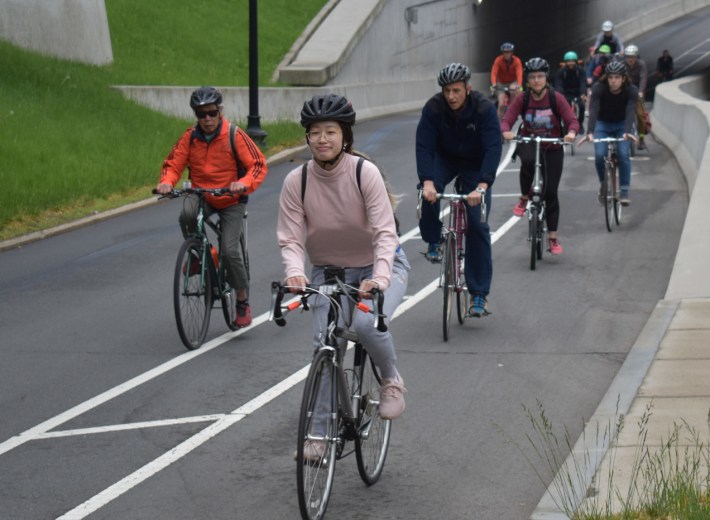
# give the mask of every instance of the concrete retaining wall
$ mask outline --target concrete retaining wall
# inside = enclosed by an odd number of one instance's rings
[[[710,197],[710,101],[705,101],[710,93],[710,76],[694,76],[662,84],[657,87],[653,109],[651,113],[654,135],[670,148],[677,159],[687,180],[690,200],[674,266],[665,298],[669,300],[684,298],[701,298],[710,295],[709,261],[710,257],[710,227],[708,221],[706,204]],[[695,92],[695,97],[687,92]]]
[[[104,0],[0,0],[0,38],[22,47],[45,54],[67,59],[99,65],[111,63],[113,58],[108,21]]]

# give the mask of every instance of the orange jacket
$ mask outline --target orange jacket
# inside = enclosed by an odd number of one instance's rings
[[[510,63],[506,61],[502,54],[495,58],[491,73],[491,85],[502,84],[510,84],[516,81],[519,87],[523,85],[523,66],[521,61],[517,56],[513,55]]]
[[[229,142],[229,122],[224,116],[215,136],[209,144],[204,140],[204,135],[198,125],[187,129],[176,143],[163,163],[160,182],[175,186],[185,168],[189,166],[189,176],[194,187],[207,188],[227,188],[231,182],[239,180],[247,187],[246,195],[255,191],[263,181],[267,174],[267,166],[265,157],[257,146],[241,128],[237,128],[235,139],[237,161],[236,163]],[[207,194],[207,202],[218,210],[237,203],[240,197],[215,197]],[[238,166],[246,172],[241,179],[237,178]]]

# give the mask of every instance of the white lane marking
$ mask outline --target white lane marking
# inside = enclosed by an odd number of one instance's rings
[[[309,364],[239,408],[219,419],[182,443],[60,517],[56,520],[81,520],[192,451],[245,417],[257,410],[305,379],[309,369]],[[186,362],[259,325],[268,319],[268,312],[253,320],[252,326],[218,337],[204,345],[199,349],[182,355],[95,397],[0,444],[0,455],[30,440],[39,438],[49,430],[97,406]],[[413,307],[438,288],[438,277],[401,305],[394,314],[392,320]],[[497,171],[497,176],[510,160],[514,147],[510,147],[506,156]],[[413,229],[402,237],[402,243],[417,235],[419,229]],[[497,231],[490,236],[493,244],[504,234]],[[503,227],[509,229],[516,221],[514,216]]]

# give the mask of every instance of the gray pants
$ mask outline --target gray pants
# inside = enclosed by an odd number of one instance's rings
[[[358,311],[354,314],[351,328],[357,335],[360,341],[379,369],[383,378],[393,378],[397,375],[395,346],[391,332],[379,332],[374,325],[375,316]],[[407,288],[409,264],[403,250],[399,246],[395,256],[390,287],[385,291],[383,312],[387,315],[385,322],[389,324],[391,317],[402,300]],[[316,349],[320,345],[319,338],[326,327],[329,306],[327,299],[318,295],[312,302],[313,318],[313,329]],[[372,265],[361,268],[349,268],[345,269],[347,284],[357,287],[362,280],[372,277]],[[314,266],[312,271],[311,284],[324,284],[324,266]],[[344,319],[349,320],[351,309],[351,305],[343,305]]]
[[[239,240],[243,230],[244,217],[246,210],[246,204],[235,204],[223,209],[216,209],[205,202],[205,218],[217,212],[221,221],[222,236],[220,245],[223,259],[225,263],[227,279],[231,287],[238,289],[249,289],[248,278]],[[184,238],[195,231],[199,197],[193,193],[183,199],[183,208],[179,217],[180,228]]]

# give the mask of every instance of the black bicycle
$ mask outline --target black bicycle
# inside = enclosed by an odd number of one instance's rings
[[[291,288],[278,282],[272,282],[272,310],[270,318],[282,327],[286,324],[285,314],[297,309],[309,310],[309,299],[315,296],[325,297],[329,305],[327,325],[316,350],[305,383],[299,419],[296,456],[299,509],[304,520],[317,520],[323,518],[328,504],[333,484],[336,461],[355,452],[360,477],[368,486],[377,482],[383,470],[390,439],[391,422],[379,416],[379,393],[381,378],[379,371],[353,331],[349,330],[351,323],[338,324],[344,316],[342,304],[376,316],[375,325],[380,331],[388,330],[382,313],[383,293],[373,290],[372,307],[356,300],[358,290],[344,283],[344,269],[326,270],[326,284],[317,286],[308,284],[298,297],[284,306],[281,301]],[[344,368],[348,340],[354,343],[352,369]],[[314,457],[313,446],[320,447]],[[354,443],[354,448],[349,448],[349,443]]]
[[[173,288],[175,317],[179,334],[182,341],[189,350],[197,349],[203,344],[209,325],[211,312],[216,301],[222,309],[225,321],[230,330],[238,330],[235,323],[237,298],[236,290],[229,285],[226,275],[226,269],[222,259],[220,238],[222,233],[220,220],[207,217],[205,209],[205,194],[211,194],[217,196],[233,196],[227,188],[209,189],[187,187],[183,189],[175,189],[159,198],[176,198],[190,194],[198,195],[198,207],[195,231],[186,238],[179,250],[175,267]],[[248,279],[249,277],[249,264],[247,246],[247,214],[245,211],[240,245]],[[207,229],[215,233],[217,246],[216,248],[209,239]]]
[[[605,138],[595,138],[592,142],[608,143],[608,151],[604,158],[604,177],[601,188],[601,198],[603,198],[606,228],[610,233],[613,228],[613,223],[620,226],[622,217],[622,207],[620,197],[620,191],[618,169],[618,164],[617,143],[626,140],[623,138],[607,137]]]
[[[531,193],[526,211],[528,215],[528,240],[531,244],[530,265],[530,270],[536,270],[536,260],[541,260],[543,256],[544,236],[547,230],[545,216],[546,208],[544,198],[544,181],[542,171],[542,167],[540,149],[542,143],[550,143],[562,145],[571,145],[560,138],[545,138],[537,136],[533,137],[529,136],[518,136],[514,139],[520,143],[535,143],[535,167]]]

